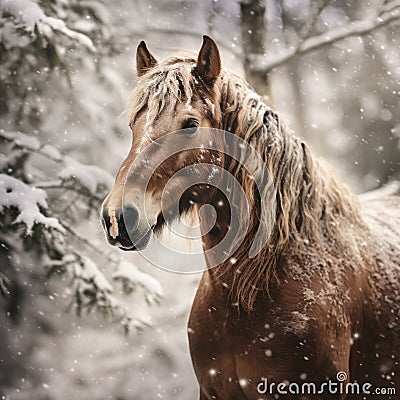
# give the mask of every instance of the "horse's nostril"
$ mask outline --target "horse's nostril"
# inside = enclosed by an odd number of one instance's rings
[[[139,210],[134,206],[129,205],[124,207],[122,210],[110,209],[103,209],[101,217],[103,227],[106,232],[108,241],[112,245],[117,245],[123,248],[131,248],[133,245],[130,235],[135,235],[139,225]]]
[[[123,211],[123,220],[125,227],[125,228],[129,235],[129,233],[133,232],[137,229],[139,220],[139,213],[137,208],[131,205],[127,205],[129,206],[124,206]]]
[[[107,209],[103,209],[102,212],[102,216],[101,221],[105,230],[109,231],[111,224],[110,217],[108,212]]]

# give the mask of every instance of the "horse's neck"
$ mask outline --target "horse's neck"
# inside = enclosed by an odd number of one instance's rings
[[[249,250],[257,232],[257,228],[250,229],[244,237],[239,249],[230,255],[228,250],[227,258],[220,262],[221,254],[215,254],[210,250],[223,240],[229,229],[229,203],[220,208],[221,200],[218,193],[212,198],[211,203],[218,212],[214,228],[203,236],[203,243],[212,284],[219,293],[233,293],[235,299],[242,298],[251,308],[255,299],[253,287],[257,287],[257,292],[270,289],[270,278],[272,274],[281,275],[279,269],[295,252],[296,258],[309,257],[312,253],[317,257],[321,255],[324,247],[333,242],[345,249],[348,245],[341,237],[341,231],[346,227],[354,227],[354,238],[362,225],[357,205],[353,197],[347,190],[334,176],[315,160],[306,146],[289,133],[283,138],[289,142],[285,143],[284,153],[293,155],[275,165],[278,175],[274,177],[277,186],[277,201],[276,220],[270,238],[261,251],[252,259],[249,255]],[[210,227],[206,220],[199,226]],[[250,213],[260,215],[254,208]],[[262,207],[270,207],[267,203]]]
[[[228,225],[230,220],[229,205],[219,206],[220,199],[216,193],[211,202],[217,211],[217,220],[214,229],[204,234],[203,240],[207,265],[212,268],[209,273],[216,287],[228,286],[235,299],[241,301],[246,309],[252,309],[257,293],[270,290],[272,278],[293,254],[299,259],[305,259],[312,254],[318,259],[332,242],[346,254],[348,243],[341,239],[344,227],[355,227],[353,237],[357,236],[362,224],[357,204],[350,192],[338,181],[330,171],[314,158],[306,144],[292,134],[291,130],[282,122],[277,114],[273,113],[257,95],[234,77],[226,75],[220,88],[221,98],[228,107],[222,110],[222,127],[229,131],[234,130],[237,135],[249,142],[258,153],[264,165],[259,165],[255,159],[255,171],[250,173],[255,182],[263,182],[259,198],[254,198],[253,185],[248,182],[249,173],[238,165],[228,165],[228,172],[233,174],[242,186],[250,200],[250,228],[244,237],[240,235],[241,245],[231,256],[230,249],[219,249],[214,252],[206,250],[212,249],[223,240],[224,236],[234,230]],[[267,243],[258,248],[259,242],[255,242],[258,253],[253,259],[249,253],[257,233],[257,225],[266,229]],[[227,259],[221,260],[220,251],[227,250]],[[210,225],[206,223],[203,227],[203,233]],[[268,173],[264,175],[264,166]],[[268,235],[270,228],[272,233]]]
[[[220,263],[221,252],[214,252],[213,250],[223,239],[227,233],[229,226],[227,221],[229,220],[229,206],[220,207],[218,204],[221,200],[218,193],[211,199],[211,205],[218,211],[215,223],[213,228],[209,231],[209,226],[206,215],[200,219],[200,229],[202,233],[203,250],[204,250],[206,265],[206,274],[208,274],[210,283],[215,293],[219,294],[221,299],[228,296],[228,292],[225,288],[233,286],[233,277],[229,276],[224,276],[222,283],[220,272],[224,264],[225,263]],[[227,275],[231,274],[223,274]]]

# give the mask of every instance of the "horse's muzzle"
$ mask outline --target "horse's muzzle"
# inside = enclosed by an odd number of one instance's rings
[[[139,211],[134,205],[128,205],[123,208],[122,212],[118,210],[110,210],[107,208],[103,208],[101,216],[102,224],[108,241],[111,245],[116,246],[125,251],[136,251],[144,249],[147,245],[151,236],[152,228],[146,229],[144,232],[139,229],[140,218]]]

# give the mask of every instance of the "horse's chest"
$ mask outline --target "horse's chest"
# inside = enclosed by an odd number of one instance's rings
[[[208,318],[200,318],[201,322],[196,319],[191,321],[189,328],[189,337],[192,359],[195,370],[201,386],[207,393],[210,398],[223,399],[227,398],[244,399],[248,397],[243,394],[249,381],[256,379],[254,373],[254,351],[245,344],[248,340],[244,338],[240,331],[233,331],[228,327],[226,322],[217,321],[211,316]]]
[[[218,301],[214,293],[209,294],[204,290],[195,297],[189,322],[189,340],[192,360],[201,388],[206,394],[205,399],[216,399],[221,400],[230,399],[255,399],[260,398],[257,388],[266,376],[274,382],[281,382],[285,380],[298,381],[303,376],[311,376],[311,357],[315,356],[310,350],[311,340],[305,340],[303,334],[307,336],[307,329],[290,332],[288,322],[293,312],[279,313],[281,305],[277,303],[273,306],[266,301],[257,304],[257,312],[252,314],[240,313],[226,302]]]
[[[217,307],[197,309],[196,305],[189,322],[189,338],[192,360],[200,385],[210,398],[223,399],[250,399],[257,398],[256,386],[265,374],[265,359],[270,354],[265,352],[265,341],[269,339],[260,334],[259,327],[250,320],[239,320],[237,315],[233,316],[224,311],[219,311]]]

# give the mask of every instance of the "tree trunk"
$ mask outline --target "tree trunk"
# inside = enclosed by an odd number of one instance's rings
[[[265,47],[266,35],[265,12],[266,8],[264,0],[243,0],[240,2],[241,14],[241,25],[242,43],[244,55],[244,66],[246,78],[250,84],[259,94],[263,95],[270,96],[270,87],[267,75],[263,72],[254,70],[251,64],[251,56],[265,55],[266,51]]]

